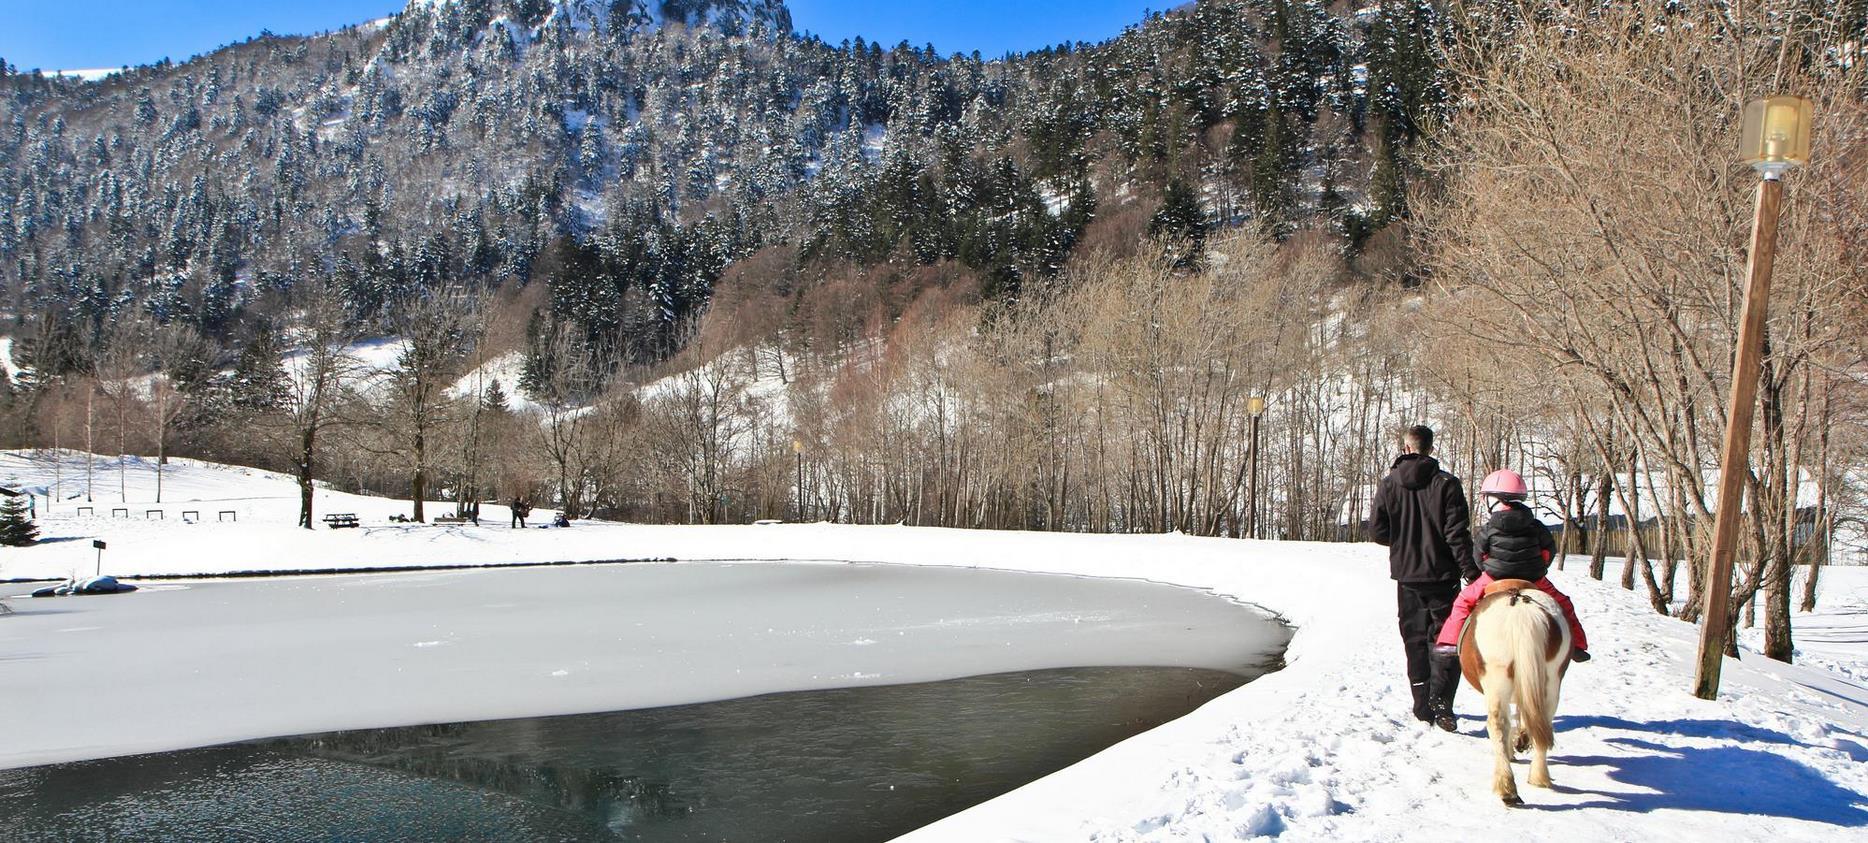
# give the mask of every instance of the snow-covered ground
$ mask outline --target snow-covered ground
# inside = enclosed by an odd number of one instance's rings
[[[1709,703],[1689,695],[1696,628],[1650,612],[1643,597],[1565,570],[1553,576],[1575,599],[1598,658],[1570,671],[1559,713],[1554,792],[1525,788],[1531,810],[1507,812],[1488,791],[1490,761],[1474,692],[1461,691],[1462,733],[1448,735],[1411,720],[1394,619],[1394,595],[1380,547],[1133,535],[1108,536],[819,525],[697,527],[584,524],[565,530],[375,525],[369,512],[402,511],[396,502],[331,497],[373,524],[364,530],[293,530],[289,490],[263,493],[271,478],[234,469],[188,465],[202,485],[192,494],[246,497],[256,516],[237,525],[73,518],[57,512],[42,525],[53,542],[0,555],[0,577],[56,575],[90,563],[89,535],[111,538],[106,572],[193,573],[248,569],[635,558],[866,561],[1145,579],[1211,591],[1275,610],[1297,627],[1285,667],[1161,728],[1145,733],[1065,770],[910,835],[909,840],[1198,840],[1280,835],[1298,839],[1363,840],[1515,838],[1541,840],[1863,839],[1868,833],[1868,691],[1860,678],[1868,661],[1868,569],[1835,567],[1825,573],[1821,614],[1796,619],[1810,665],[1781,665],[1748,653],[1726,665],[1721,699]],[[16,662],[0,658],[0,695],[25,693],[7,680]],[[469,616],[425,639],[471,631],[485,619]],[[160,593],[64,600],[155,600]]]
[[[1808,613],[1793,612],[1792,621],[1795,656],[1798,664],[1825,668],[1848,678],[1856,685],[1868,687],[1868,566],[1831,566],[1820,573],[1818,602],[1815,611]],[[1764,639],[1763,628],[1759,627],[1740,629],[1740,644],[1762,652]],[[1799,570],[1799,581],[1795,583],[1799,596],[1803,585]],[[1760,605],[1756,620],[1762,624],[1763,614]]]

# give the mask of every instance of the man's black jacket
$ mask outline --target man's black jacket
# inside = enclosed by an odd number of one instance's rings
[[[1477,579],[1479,571],[1474,561],[1468,504],[1460,481],[1430,457],[1406,453],[1396,459],[1389,473],[1381,480],[1369,521],[1371,539],[1390,548],[1391,578],[1402,583],[1427,583]]]

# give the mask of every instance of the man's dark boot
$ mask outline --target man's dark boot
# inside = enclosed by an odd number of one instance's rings
[[[1434,712],[1429,683],[1411,683],[1411,690],[1413,697],[1413,713],[1415,718],[1423,722],[1432,722]]]
[[[1431,682],[1428,694],[1433,724],[1448,732],[1457,732],[1457,720],[1452,710],[1452,705],[1461,675],[1459,649],[1454,646],[1435,646],[1430,656]]]

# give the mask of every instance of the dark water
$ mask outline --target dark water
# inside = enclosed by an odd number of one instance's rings
[[[1166,722],[1249,680],[1247,675],[1205,670],[1125,667],[1043,670],[921,684],[788,693],[696,705],[600,714],[342,732],[0,772],[0,839],[27,841],[135,840],[268,841],[595,841],[876,841],[902,834],[1076,762],[1116,742]]]

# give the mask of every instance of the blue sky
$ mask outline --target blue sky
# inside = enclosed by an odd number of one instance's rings
[[[404,7],[404,0],[53,0],[0,0],[0,57],[21,68],[78,69],[149,63],[164,57],[180,60],[268,30],[282,34],[299,34],[332,29],[388,15]],[[988,0],[790,0],[795,27],[834,42],[859,36],[891,46],[905,39],[917,47],[932,42],[942,54],[978,50],[989,58],[1011,50],[1029,50],[1066,41],[1099,41],[1119,33],[1124,26],[1139,21],[1148,4],[1126,0],[1027,0],[1007,3]]]

